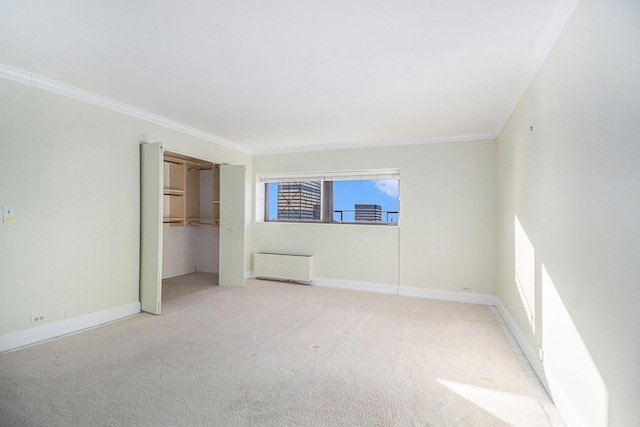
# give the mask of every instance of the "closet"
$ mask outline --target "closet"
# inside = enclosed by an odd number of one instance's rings
[[[209,225],[215,227],[219,227],[220,199],[220,165],[210,162],[165,151],[163,160],[164,164],[163,209],[163,223],[175,226]]]
[[[163,249],[162,276],[163,281],[162,300],[165,301],[218,284],[219,225],[220,201],[220,165],[211,162],[170,152],[163,152],[163,237],[162,241]]]
[[[183,281],[188,287],[195,285],[189,279],[196,275],[210,277],[208,285],[233,286],[244,286],[246,272],[245,228],[247,219],[245,205],[246,169],[244,165],[221,164],[162,149],[162,143],[140,143],[140,310],[160,315],[162,302],[167,295],[163,286],[166,281]]]

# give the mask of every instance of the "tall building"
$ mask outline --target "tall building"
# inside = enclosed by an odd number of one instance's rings
[[[278,219],[299,220],[321,220],[321,181],[307,181],[305,182],[282,182],[278,184]]]
[[[355,204],[355,221],[357,222],[361,221],[372,222],[381,222],[382,218],[382,211],[380,205],[368,204]]]

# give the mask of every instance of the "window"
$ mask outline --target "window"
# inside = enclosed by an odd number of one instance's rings
[[[321,181],[295,181],[291,182],[269,183],[269,212],[268,219],[273,220],[310,221],[320,221],[322,216],[321,213],[322,200]]]
[[[382,171],[368,171],[282,175],[261,175],[260,180],[264,190],[264,212],[266,221],[376,224],[397,225],[399,221],[399,174],[397,170],[384,170]]]

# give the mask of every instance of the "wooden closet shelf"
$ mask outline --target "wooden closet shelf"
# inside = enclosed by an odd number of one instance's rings
[[[170,163],[178,165],[184,165],[185,161],[184,160],[171,157],[169,157],[165,155],[163,161],[167,163]]]
[[[189,166],[188,171],[192,171],[196,170],[198,171],[207,170],[211,170],[213,169],[213,165],[191,165],[193,166]]]
[[[212,225],[216,226],[219,224],[219,220],[215,219],[206,218],[191,218],[186,221],[190,225]]]
[[[185,220],[183,218],[177,217],[163,217],[163,223],[181,223]]]
[[[166,216],[163,222],[178,227],[206,225],[218,226],[220,207],[219,203],[220,195],[219,183],[220,179],[220,169],[218,165],[211,162],[175,153],[164,152],[164,159],[165,163],[164,169],[167,176],[163,176],[164,212]],[[201,185],[206,185],[203,189],[201,194]],[[211,205],[211,200],[215,200]]]

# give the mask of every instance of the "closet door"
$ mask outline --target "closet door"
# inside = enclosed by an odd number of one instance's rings
[[[244,232],[245,206],[245,167],[241,165],[220,165],[220,241],[219,264],[219,286],[244,286],[245,280],[244,262],[245,258],[245,236]]]
[[[141,223],[140,246],[140,299],[142,311],[160,315],[161,309],[162,258],[163,172],[163,151],[160,142],[150,144],[141,144],[140,149],[141,160],[140,164],[141,176],[140,186],[141,214],[140,219]]]

